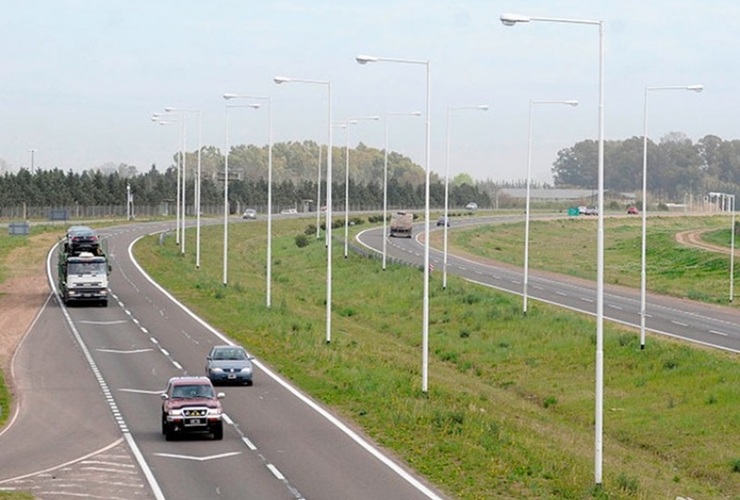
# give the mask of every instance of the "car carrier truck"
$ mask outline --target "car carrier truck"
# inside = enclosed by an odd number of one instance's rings
[[[59,292],[64,303],[77,302],[87,302],[98,303],[105,307],[108,305],[108,277],[112,268],[109,262],[108,257],[98,244],[82,247],[70,246],[66,240],[60,249],[58,260],[58,282]]]

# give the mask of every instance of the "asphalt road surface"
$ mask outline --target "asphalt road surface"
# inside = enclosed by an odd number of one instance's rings
[[[217,387],[227,395],[223,401],[226,423],[222,442],[195,435],[167,443],[161,433],[159,395],[170,376],[204,373],[205,355],[213,345],[228,343],[228,339],[196,317],[145,276],[130,256],[130,246],[138,236],[172,227],[173,223],[151,223],[112,228],[103,234],[112,262],[110,307],[63,307],[52,295],[20,347],[13,365],[19,391],[19,412],[0,436],[0,489],[27,489],[43,499],[69,498],[270,499],[437,499],[445,496],[381,450],[361,434],[256,360],[253,387]],[[53,285],[52,271],[55,255],[49,254],[49,279]]]

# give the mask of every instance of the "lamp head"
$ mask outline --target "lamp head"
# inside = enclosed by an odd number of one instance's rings
[[[290,82],[292,79],[288,77],[280,76],[275,76],[273,79],[276,84],[281,84]]]
[[[518,23],[525,23],[530,21],[529,17],[518,14],[505,13],[500,16],[501,22],[506,26],[513,26]]]
[[[238,94],[230,93],[224,93],[222,97],[227,100],[228,100],[239,97],[238,96]]]
[[[703,85],[690,85],[685,88],[688,90],[694,91],[698,93],[703,91]]]
[[[485,104],[487,105],[481,105],[477,106],[477,109],[484,111],[487,111],[489,109],[489,105]]]
[[[421,116],[421,112],[419,111],[414,111],[408,114],[411,114],[409,115],[416,116]]]
[[[165,107],[164,109],[166,113],[172,112],[176,110],[176,108],[172,107]]]
[[[564,101],[564,104],[575,107],[576,106],[579,104],[577,100],[566,100],[568,101]]]
[[[356,56],[356,61],[360,64],[365,64],[369,62],[376,62],[378,61],[378,57],[366,55],[360,55]]]

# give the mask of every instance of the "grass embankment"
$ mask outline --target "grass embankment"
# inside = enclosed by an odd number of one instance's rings
[[[646,264],[646,282],[648,290],[661,294],[720,304],[729,305],[729,255],[683,246],[676,243],[675,236],[677,232],[693,229],[710,229],[715,242],[722,242],[729,247],[730,237],[730,225],[728,216],[698,217],[650,216],[647,226]],[[548,221],[530,221],[530,269],[546,270],[592,280],[596,280],[596,218],[577,217]],[[637,217],[605,218],[604,244],[604,279],[607,284],[622,285],[639,289],[641,268],[641,218]],[[484,225],[473,230],[460,230],[451,240],[450,251],[458,251],[481,256],[518,266],[523,266],[524,242],[524,223]]]
[[[331,406],[452,496],[463,499],[502,498],[677,498],[737,498],[740,479],[740,414],[740,377],[736,356],[658,339],[651,340],[650,348],[641,352],[636,333],[605,324],[604,489],[593,489],[595,327],[592,319],[535,302],[523,318],[520,299],[449,277],[447,290],[441,290],[439,273],[433,273],[430,291],[430,372],[428,396],[421,392],[422,273],[417,269],[392,265],[383,272],[378,261],[351,255],[333,262],[333,297],[332,344],[325,345],[326,251],[322,239],[299,249],[294,240],[310,221],[291,220],[274,222],[272,309],[265,308],[265,226],[261,221],[234,225],[230,229],[229,287],[222,286],[221,228],[202,227],[201,269],[196,271],[193,253],[181,258],[172,239],[160,246],[158,237],[148,237],[135,247],[136,256],[156,279],[212,324],[246,347],[316,398]]]

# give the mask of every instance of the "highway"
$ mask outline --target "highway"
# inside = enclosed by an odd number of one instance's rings
[[[149,279],[131,256],[132,243],[142,235],[171,228],[173,223],[150,223],[111,228],[103,233],[113,262],[110,307],[63,307],[52,295],[22,343],[13,362],[20,401],[19,411],[0,435],[0,489],[22,488],[48,499],[83,495],[90,498],[222,499],[376,499],[381,498],[434,499],[447,497],[389,456],[322,406],[280,377],[257,359],[253,387],[216,387],[227,395],[223,401],[226,418],[223,442],[195,436],[167,442],[161,432],[160,394],[170,376],[203,373],[206,354],[211,346],[229,342]],[[48,258],[50,285],[54,286],[53,273],[54,252]]]
[[[648,294],[646,301],[646,330],[658,334],[673,337],[740,354],[740,312],[730,308],[652,294]],[[596,282],[539,272],[530,267],[529,275],[528,298],[537,300],[596,316]],[[485,286],[522,296],[523,270],[512,266],[485,261],[485,259],[469,259],[453,255],[448,252],[447,272]],[[604,319],[640,329],[640,291],[636,289],[605,285],[604,298]],[[423,266],[423,223],[417,223],[414,228],[415,239],[389,238],[387,246],[387,258]],[[448,233],[458,229],[485,223],[511,222],[522,219],[521,214],[511,216],[479,217],[454,222]],[[382,253],[382,228],[372,228],[364,231],[357,236],[358,243],[377,253]],[[439,248],[430,247],[430,262],[433,266],[435,275],[441,275],[443,267],[443,252]],[[650,337],[646,341],[646,349],[649,349]],[[444,229],[432,227],[433,232]]]
[[[18,411],[0,434],[0,489],[22,488],[42,498],[200,499],[204,498],[309,499],[446,498],[442,493],[376,447],[366,438],[257,360],[254,387],[217,387],[227,394],[223,402],[227,417],[223,442],[195,436],[166,443],[160,429],[160,392],[170,376],[203,373],[205,355],[211,346],[228,342],[217,330],[206,324],[149,279],[131,256],[132,243],[141,235],[171,229],[172,223],[148,223],[110,228],[104,234],[113,263],[110,307],[63,307],[52,292],[13,358],[12,368],[19,402]],[[732,352],[740,352],[740,314],[729,308],[652,295],[648,299],[648,331]],[[595,282],[544,274],[530,269],[530,298],[595,315]],[[522,269],[448,255],[448,271],[477,284],[521,295]],[[605,290],[605,319],[639,328],[639,290],[608,286]],[[416,239],[388,239],[389,258],[417,265],[423,264],[423,241]],[[379,252],[382,247],[382,228],[364,230],[357,238],[362,245]],[[470,219],[465,225],[515,220],[521,216]],[[442,252],[433,248],[430,256],[437,276],[442,272]],[[50,252],[47,265],[50,285],[53,289],[55,252]]]

